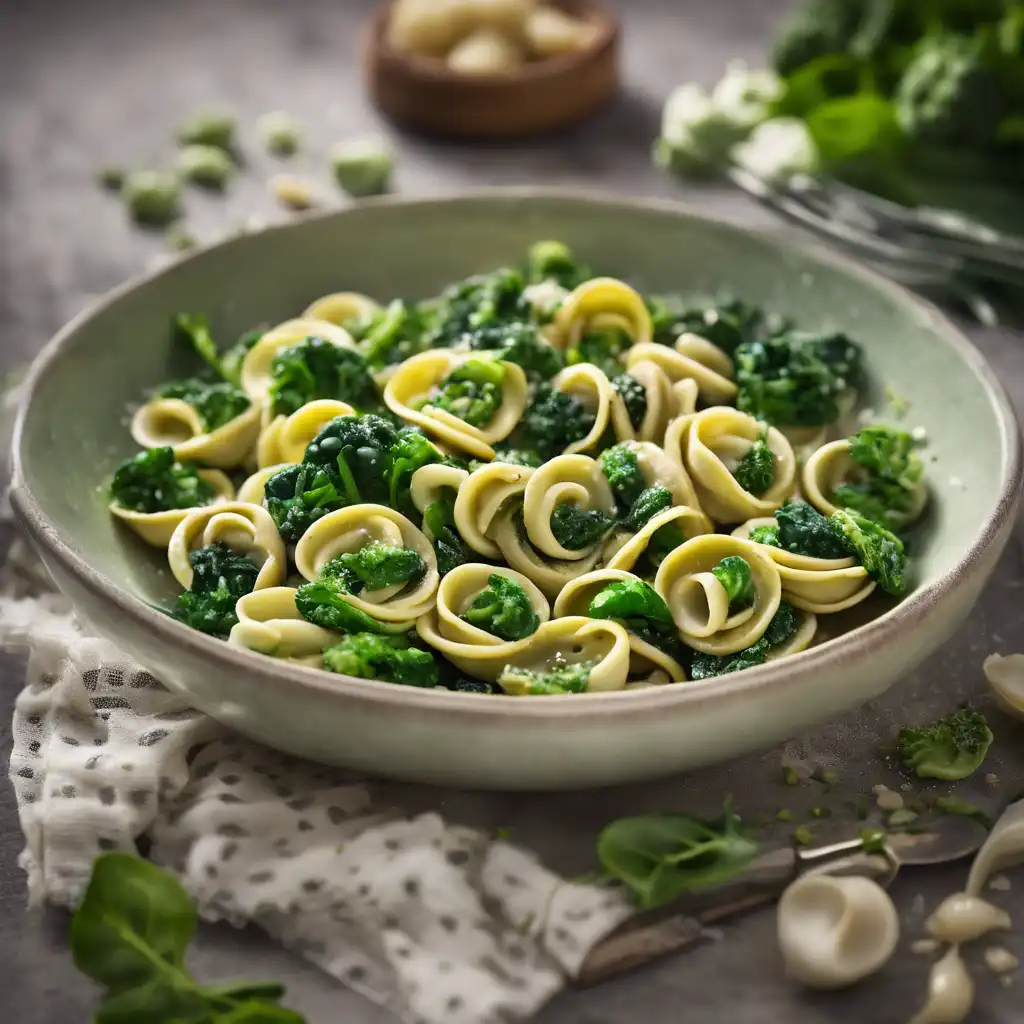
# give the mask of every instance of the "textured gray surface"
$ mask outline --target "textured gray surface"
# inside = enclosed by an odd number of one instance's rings
[[[93,296],[140,271],[162,248],[160,239],[130,229],[115,202],[92,185],[92,172],[104,163],[136,164],[169,157],[172,125],[198,103],[225,102],[241,114],[252,165],[225,199],[189,195],[189,225],[207,239],[251,216],[277,216],[263,184],[272,163],[257,152],[251,125],[261,112],[283,106],[308,124],[309,154],[299,163],[333,199],[322,155],[335,139],[381,127],[361,94],[356,58],[358,25],[372,3],[353,0],[183,0],[174,4],[120,0],[7,0],[0,9],[0,368],[6,370],[27,358]],[[396,187],[411,195],[451,192],[468,186],[532,183],[606,189],[624,194],[673,196],[768,227],[773,221],[742,197],[717,186],[683,189],[649,167],[648,150],[664,93],[681,78],[712,82],[729,56],[757,59],[785,3],[778,0],[630,0],[622,3],[626,28],[623,93],[609,109],[578,129],[544,142],[479,148],[394,136],[400,159]],[[961,867],[906,874],[893,890],[907,926],[900,953],[871,984],[838,995],[807,996],[785,981],[773,940],[774,917],[763,912],[726,927],[721,940],[593,991],[561,995],[539,1018],[545,1024],[609,1024],[629,1021],[749,1024],[834,1022],[896,1024],[907,1020],[923,991],[928,963],[906,947],[919,934],[923,908],[964,880]],[[711,812],[725,791],[736,793],[746,812],[812,805],[822,799],[812,785],[792,790],[779,783],[782,751],[777,750],[687,778],[592,794],[487,797],[470,794],[430,794],[449,816],[504,827],[555,865],[573,873],[590,867],[593,835],[610,817],[630,811],[682,808]],[[912,677],[874,704],[789,746],[788,753],[842,772],[844,786],[865,793],[873,782],[896,780],[879,751],[891,742],[900,723],[948,708],[968,695],[984,700],[980,661],[989,652],[1021,645],[1024,532],[1019,529],[994,581],[967,627]],[[64,946],[66,919],[58,913],[25,913],[23,877],[15,862],[21,843],[11,791],[0,786],[0,985],[7,1015],[25,1024],[86,1020],[93,1002],[90,986],[74,973]],[[206,976],[276,977],[289,982],[290,1002],[313,1023],[375,1024],[393,1019],[256,934],[204,928],[197,944],[195,970]],[[998,793],[980,784],[960,790],[990,805],[1024,783],[1024,728],[993,715],[999,750],[990,767],[1001,776]],[[973,333],[979,346],[997,368],[1019,409],[1024,408],[1024,349],[1020,335],[992,329]],[[1008,1024],[1024,1020],[1020,986],[1004,990],[979,968],[977,1023]],[[15,663],[0,661],[0,741],[9,749],[9,708],[21,680]],[[1024,921],[1024,879],[998,899]],[[1024,958],[1019,929],[1006,943]]]

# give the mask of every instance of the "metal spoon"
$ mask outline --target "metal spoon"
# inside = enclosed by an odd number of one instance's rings
[[[743,872],[725,884],[686,897],[687,911],[681,914],[676,904],[637,916],[593,947],[584,961],[574,982],[579,988],[595,985],[619,974],[700,942],[708,925],[776,901],[788,885],[798,876],[809,872],[862,875],[888,887],[902,867],[942,864],[968,857],[978,850],[988,834],[984,826],[970,817],[948,815],[933,822],[927,831],[890,834],[879,852],[866,852],[860,837],[813,848],[785,847],[771,851],[754,860]]]

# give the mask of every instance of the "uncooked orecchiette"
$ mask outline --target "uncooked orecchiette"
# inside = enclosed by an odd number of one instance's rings
[[[190,338],[197,355],[196,375],[155,386],[132,417],[130,434],[144,449],[117,466],[107,495],[110,512],[149,545],[163,549],[181,592],[172,614],[190,626],[258,654],[370,680],[477,693],[550,696],[697,683],[796,654],[819,640],[818,619],[908,588],[903,532],[927,511],[923,466],[912,434],[891,426],[867,426],[846,437],[841,424],[865,378],[859,347],[842,335],[801,333],[747,305],[740,325],[733,303],[649,295],[623,280],[593,276],[562,242],[532,245],[523,263],[473,275],[420,302],[338,290],[313,301],[295,318],[246,333],[220,351],[205,317],[176,316],[175,333]],[[467,24],[454,41],[404,3],[393,24],[395,41],[429,33],[440,54],[495,27]]]

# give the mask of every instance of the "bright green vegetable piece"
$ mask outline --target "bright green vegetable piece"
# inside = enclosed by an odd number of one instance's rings
[[[809,504],[803,501],[789,500],[775,512],[779,547],[790,552],[811,557],[827,559],[847,558],[850,554],[849,546],[842,537],[838,536],[828,520]]]
[[[733,476],[743,489],[754,495],[761,495],[771,487],[775,479],[774,455],[768,445],[766,439],[762,437],[753,443],[733,471]]]
[[[684,655],[670,611],[666,603],[648,583],[639,579],[612,581],[593,597],[588,608],[588,615],[593,618],[611,619],[619,622],[629,631],[644,641],[680,660]]]
[[[638,532],[656,515],[672,507],[673,503],[672,493],[667,488],[659,487],[644,488],[630,507],[628,512],[622,519],[622,525],[633,533]]]
[[[423,519],[425,527],[431,535],[438,565],[438,572],[442,576],[458,566],[476,560],[477,556],[464,542],[455,524],[454,517],[454,497],[446,497],[428,505],[424,511]]]
[[[594,662],[586,661],[572,664],[555,666],[547,671],[536,671],[507,665],[499,676],[498,683],[505,692],[512,695],[552,695],[585,692],[589,684],[590,674],[594,666]]]
[[[576,345],[566,352],[566,362],[570,365],[586,363],[595,365],[610,378],[614,378],[623,372],[622,357],[632,344],[632,338],[624,329],[613,327],[595,329],[583,334]]]
[[[338,184],[348,195],[355,197],[362,197],[382,194],[388,190],[392,169],[392,158],[384,143],[377,139],[362,139],[335,145],[330,152],[331,169]]]
[[[588,269],[578,264],[572,251],[563,242],[549,240],[538,242],[531,246],[527,254],[527,278],[532,283],[553,280],[562,287],[570,290],[589,278],[590,274]]]
[[[257,127],[259,133],[268,152],[276,156],[284,157],[294,155],[301,147],[302,130],[299,123],[283,111],[273,111],[260,118]]]
[[[158,398],[178,399],[188,403],[197,413],[207,432],[215,431],[249,409],[252,400],[242,391],[229,382],[210,383],[197,378],[190,378],[182,380],[167,382],[159,388],[156,394]]]
[[[472,426],[483,427],[489,423],[503,403],[502,383],[506,371],[500,362],[492,360],[470,359],[455,368],[441,383],[439,393],[428,400],[430,405],[450,413]]]
[[[545,461],[563,453],[567,446],[586,437],[592,428],[595,420],[595,414],[589,411],[576,397],[543,384],[537,389],[532,403],[528,406],[524,415],[523,426],[526,437]]]
[[[241,364],[248,353],[262,337],[264,330],[256,329],[243,333],[240,337],[220,358],[220,374],[229,382],[239,386],[241,381]]]
[[[126,509],[147,514],[182,508],[193,508],[208,504],[214,496],[213,488],[201,477],[193,465],[176,462],[173,447],[163,447],[143,451],[121,463],[115,471],[110,487],[110,500]]]
[[[405,636],[383,636],[372,633],[353,633],[323,652],[323,667],[335,673],[428,688],[438,685],[440,671],[432,652],[412,646]]]
[[[754,645],[734,654],[722,656],[709,655],[698,652],[693,655],[689,677],[695,681],[733,672],[763,664],[772,650],[788,641],[795,633],[799,624],[795,609],[783,600],[760,640]]]
[[[489,350],[495,359],[511,362],[521,367],[531,382],[547,381],[563,368],[563,358],[559,351],[542,337],[537,324],[523,321],[514,322],[491,324],[472,331],[466,335],[470,348],[476,350]]]
[[[638,457],[633,447],[628,442],[615,445],[602,452],[600,456],[600,466],[614,493],[620,509],[630,509],[647,487],[646,480],[640,467]]]
[[[828,518],[828,525],[836,537],[846,544],[848,549],[858,560],[872,579],[876,580],[883,590],[894,596],[901,596],[906,590],[906,560],[903,542],[883,526],[848,510],[839,510]]]
[[[639,430],[646,416],[648,405],[646,388],[634,377],[626,372],[611,378],[612,387],[622,398],[634,430]]]
[[[207,318],[201,314],[178,313],[172,320],[172,339],[174,343],[186,345],[219,375],[223,375],[222,363]]]
[[[725,589],[729,600],[730,611],[738,611],[750,605],[755,597],[755,591],[750,564],[740,556],[726,556],[711,571]]]
[[[793,831],[792,836],[793,840],[797,845],[804,846],[810,846],[814,844],[814,835],[812,830],[807,826],[800,826]]]
[[[791,766],[785,766],[783,770],[783,775],[784,781],[787,786],[794,787],[798,785],[800,780],[797,771]]]
[[[775,547],[780,547],[779,534],[779,529],[777,524],[765,525],[754,527],[749,534],[749,538],[753,543],[757,543]]]
[[[238,621],[235,609],[238,599],[254,590],[259,568],[243,555],[237,554],[224,544],[216,543],[192,551],[188,557],[194,573],[191,589],[179,594],[175,616],[195,630],[225,638]]]
[[[342,581],[335,579],[321,579],[305,583],[296,590],[295,600],[297,609],[304,618],[321,627],[348,633],[377,633],[386,634],[394,632],[387,625],[375,619],[346,600],[345,596],[350,592]]]
[[[915,450],[915,442],[908,432],[885,426],[866,427],[850,438],[849,456],[863,471],[860,478],[839,484],[832,496],[836,504],[849,509],[890,529],[912,506],[916,489],[923,475],[924,465]]]
[[[507,641],[520,640],[535,633],[540,622],[528,595],[519,583],[499,573],[493,573],[488,578],[488,586],[478,594],[460,617],[471,624]]]
[[[758,852],[758,843],[744,835],[730,802],[726,801],[721,819],[711,822],[686,814],[664,815],[646,815],[613,821],[598,836],[597,855],[606,874],[624,883],[632,891],[640,909],[651,909],[670,902],[685,893],[721,883],[743,870]]]
[[[216,190],[222,190],[236,173],[236,167],[226,152],[219,147],[207,145],[187,145],[178,152],[178,170],[184,180]]]
[[[428,440],[424,434],[413,428],[404,428],[398,431],[398,437],[394,445],[389,449],[386,469],[389,491],[389,506],[412,518],[416,513],[411,497],[410,489],[412,476],[421,467],[442,462],[444,457],[434,444]]]
[[[425,347],[450,347],[460,345],[466,336],[484,328],[522,321],[529,311],[523,300],[524,279],[519,269],[504,267],[486,274],[474,275],[452,284],[436,299],[420,304],[419,311],[427,325],[424,335]]]
[[[345,326],[360,345],[368,366],[375,369],[397,364],[427,348],[428,344],[424,334],[427,324],[425,316],[418,308],[408,306],[400,300],[394,300],[386,307],[378,311],[364,321],[349,321]]]
[[[321,578],[335,581],[350,594],[357,595],[364,590],[373,591],[395,586],[418,582],[426,574],[427,565],[415,549],[395,547],[374,541],[354,552],[347,552],[337,556],[326,563],[321,570]]]
[[[125,177],[120,193],[133,219],[140,224],[162,227],[179,218],[181,189],[177,176],[166,172],[145,170],[132,172]]]
[[[569,550],[580,550],[589,547],[601,539],[614,526],[614,520],[599,509],[585,509],[572,502],[564,502],[557,505],[551,515],[550,523],[552,532],[557,542]]]
[[[203,145],[217,147],[224,150],[230,150],[234,142],[236,127],[236,119],[225,111],[213,109],[205,109],[197,112],[178,128],[178,141],[183,145]]]
[[[816,58],[845,50],[857,28],[865,5],[862,0],[809,0],[796,9],[784,23],[775,40],[772,63],[780,75],[788,76]]]
[[[274,415],[290,415],[309,402],[318,399],[335,399],[344,401],[358,409],[374,405],[377,401],[377,392],[363,356],[352,349],[336,345],[324,338],[311,336],[276,352],[271,365],[271,381],[269,394]]]
[[[983,763],[994,737],[983,714],[965,706],[928,725],[903,727],[899,735],[899,750],[901,758],[907,766],[913,768],[919,777],[940,779],[951,781],[967,778]]]

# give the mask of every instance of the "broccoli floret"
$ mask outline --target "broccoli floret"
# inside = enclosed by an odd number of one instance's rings
[[[192,588],[179,595],[175,617],[195,629],[219,637],[226,637],[238,620],[235,609],[238,599],[253,591],[259,572],[258,567],[245,556],[237,554],[224,544],[216,543],[192,551],[188,557],[193,570]]]
[[[628,512],[622,519],[622,525],[633,533],[638,532],[656,515],[672,507],[673,503],[672,493],[666,487],[655,487],[645,488],[631,505]]]
[[[332,559],[321,569],[320,576],[324,579],[334,581],[347,593],[357,595],[365,589],[371,592],[394,586],[418,582],[425,575],[427,567],[422,557],[414,549],[397,547],[374,541],[354,552],[346,552]]]
[[[489,274],[473,276],[449,286],[439,298],[423,306],[431,321],[425,337],[426,347],[453,347],[466,335],[484,327],[523,319],[522,295],[524,282],[521,272],[511,268],[501,268]]]
[[[897,120],[909,138],[951,147],[983,148],[992,144],[1004,110],[1004,102],[997,73],[984,61],[983,52],[984,40],[952,34],[926,37],[921,41],[911,62],[904,72],[897,88],[894,103]]]
[[[444,681],[444,684],[447,689],[457,692],[465,692],[489,694],[493,694],[500,691],[494,684],[462,676],[458,676]]]
[[[176,344],[188,347],[219,375],[223,375],[221,360],[207,318],[201,314],[178,313],[172,320],[172,340]]]
[[[815,59],[826,55],[845,52],[860,23],[864,8],[863,0],[810,0],[792,14],[782,26],[775,40],[772,59],[773,66],[780,75],[787,77]]]
[[[621,443],[606,449],[600,456],[600,466],[615,496],[620,509],[630,510],[647,486],[636,452],[628,443]]]
[[[432,653],[412,645],[405,636],[386,636],[365,632],[348,635],[342,641],[323,652],[323,667],[329,671],[364,678],[422,687],[433,687],[438,684],[439,672],[437,663]]]
[[[446,497],[428,505],[424,512],[424,523],[432,536],[440,576],[442,576],[458,566],[476,560],[476,557],[464,542],[455,525],[454,516],[454,500]]]
[[[789,552],[810,557],[829,559],[847,558],[850,553],[849,547],[835,532],[826,518],[806,502],[789,500],[774,513],[778,527],[778,546]]]
[[[620,374],[611,379],[612,388],[622,397],[628,414],[630,422],[635,431],[640,429],[647,412],[648,403],[646,389],[637,379],[629,374]]]
[[[775,479],[775,471],[774,456],[764,436],[753,443],[733,471],[734,478],[745,491],[755,495],[761,495],[771,487]]]
[[[763,635],[754,645],[731,655],[717,656],[695,652],[691,663],[690,678],[695,681],[730,673],[765,663],[768,655],[773,649],[787,642],[797,631],[799,621],[793,607],[783,600]]]
[[[904,727],[899,734],[899,753],[906,766],[913,768],[919,777],[952,781],[967,778],[982,764],[993,741],[993,735],[981,713],[968,707],[963,707],[929,725],[917,727]]]
[[[779,318],[769,316],[760,308],[730,297],[705,305],[687,306],[674,296],[648,298],[647,304],[652,317],[653,341],[672,346],[681,333],[692,333],[704,338],[731,355],[740,344],[775,334],[782,328],[783,323]]]
[[[419,308],[407,306],[402,300],[394,300],[386,307],[365,318],[346,322],[344,326],[359,344],[367,366],[376,369],[399,364],[406,359],[423,351],[428,347],[424,335],[429,319]]]
[[[563,453],[567,446],[587,436],[594,425],[595,417],[576,397],[542,383],[524,414],[523,428],[532,448],[536,449],[545,461]]]
[[[547,695],[585,692],[588,686],[590,674],[595,663],[590,661],[586,661],[573,664],[556,666],[545,672],[520,668],[510,665],[506,665],[498,679],[498,683],[506,693],[513,695]]]
[[[862,379],[861,350],[842,334],[820,336],[790,332],[765,339],[745,342],[736,349],[737,408],[773,425],[799,427],[824,425],[834,422],[839,416],[838,400],[844,393],[859,386]]]
[[[410,518],[416,513],[410,495],[410,487],[413,474],[421,467],[443,461],[443,455],[419,430],[412,428],[399,429],[397,440],[388,451],[386,467],[390,506]]]
[[[570,291],[591,277],[590,270],[577,263],[573,254],[567,246],[557,241],[541,241],[531,246],[527,255],[527,277],[530,283],[537,283],[547,280],[552,280]]]
[[[840,542],[845,543],[850,553],[856,557],[871,578],[877,581],[881,588],[891,595],[900,596],[906,591],[905,569],[906,563],[904,546],[901,540],[880,524],[848,510],[839,510],[827,519],[829,527]]]
[[[242,334],[233,346],[228,349],[220,358],[220,372],[224,379],[239,387],[241,379],[241,367],[246,355],[261,339],[264,333],[264,329],[253,329]]]
[[[296,592],[295,599],[297,609],[304,618],[321,627],[348,633],[383,633],[387,631],[383,625],[365,612],[348,602],[344,595],[351,593],[344,581],[337,579],[322,579],[300,585]]]
[[[125,509],[146,514],[182,508],[192,508],[208,504],[214,496],[214,489],[198,473],[194,465],[176,462],[172,447],[160,447],[141,452],[119,464],[114,473],[109,491],[110,500]]]
[[[544,463],[538,452],[524,449],[499,449],[495,449],[495,458],[491,461],[533,468],[538,468]]]
[[[522,368],[530,382],[546,381],[556,375],[563,367],[563,358],[559,351],[542,337],[537,324],[521,321],[486,326],[471,333],[468,338],[470,348],[476,350],[487,350],[493,353],[494,358],[514,363]]]
[[[849,457],[864,471],[859,479],[839,484],[832,496],[836,504],[850,509],[889,528],[910,508],[915,489],[923,474],[923,463],[914,450],[915,444],[909,433],[889,427],[877,426],[866,428],[850,437]]]
[[[519,640],[531,635],[537,630],[540,621],[527,594],[520,584],[501,574],[495,573],[488,576],[488,586],[478,593],[461,617],[467,622],[507,641]]]
[[[281,471],[269,478],[264,487],[264,500],[283,540],[293,542],[298,540],[315,520],[352,502],[341,492],[326,470],[322,467],[300,464]]]
[[[566,352],[566,362],[570,365],[586,363],[595,365],[611,378],[620,374],[623,370],[622,357],[632,344],[631,336],[623,328],[607,327],[590,331],[582,335],[577,344]]]
[[[426,401],[431,405],[446,411],[472,426],[483,427],[489,423],[503,402],[501,383],[505,375],[505,368],[496,360],[470,359],[457,367],[442,381],[438,393]]]
[[[272,362],[271,373],[270,398],[274,415],[290,415],[309,402],[318,399],[335,399],[345,401],[357,409],[375,404],[377,397],[376,390],[362,355],[354,350],[337,345],[321,337],[310,336],[277,352]]]
[[[165,383],[157,392],[157,397],[185,401],[195,410],[207,432],[212,432],[247,410],[250,405],[250,398],[238,388],[228,382],[208,383],[196,377]]]
[[[599,509],[584,509],[572,502],[564,502],[557,505],[551,515],[550,524],[553,535],[560,545],[570,550],[579,550],[587,548],[600,540],[614,525],[614,520]]]
[[[774,547],[781,547],[779,536],[779,528],[777,524],[766,524],[752,529],[749,534],[749,538],[751,542]]]
[[[748,562],[740,556],[726,556],[711,571],[723,586],[728,596],[730,611],[738,611],[754,603],[755,593],[751,569]]]

